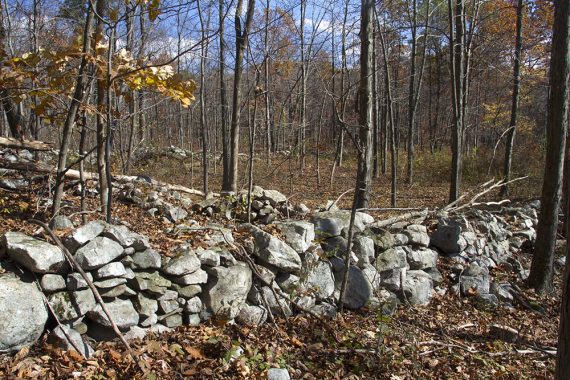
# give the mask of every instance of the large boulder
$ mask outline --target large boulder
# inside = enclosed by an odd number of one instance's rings
[[[421,225],[410,225],[402,232],[408,239],[408,244],[415,246],[429,247],[430,242],[430,238],[428,234],[427,235],[427,230],[425,226]]]
[[[433,282],[428,274],[420,270],[411,270],[407,272],[404,282],[402,285],[402,297],[404,301],[408,301],[412,304],[425,305],[429,303],[433,295]]]
[[[201,267],[201,262],[193,251],[187,251],[172,259],[162,268],[162,272],[168,275],[175,276],[182,276],[196,271]]]
[[[14,260],[30,271],[37,273],[55,273],[61,270],[66,263],[63,252],[56,246],[41,240],[36,239],[19,232],[8,232],[2,236],[1,244],[5,249],[7,254]]]
[[[315,237],[315,232],[314,225],[311,223],[303,221],[285,221],[283,222],[276,223],[276,227],[280,230],[286,243],[293,248],[296,252],[301,253],[305,252],[311,245]]]
[[[430,244],[437,248],[443,253],[448,254],[460,253],[467,247],[467,243],[461,233],[462,229],[461,224],[453,220],[440,218],[436,231],[431,236]]]
[[[105,237],[96,237],[84,246],[78,249],[75,255],[75,258],[80,266],[85,270],[90,270],[99,268],[109,263],[119,257],[123,255],[123,247],[115,241]]]
[[[276,190],[263,190],[263,199],[269,201],[272,206],[276,206],[276,205],[284,203],[287,201],[287,197],[283,194]]]
[[[0,308],[2,315],[0,318],[0,352],[13,352],[32,344],[39,339],[43,331],[48,318],[48,313],[44,303],[43,296],[35,284],[22,281],[16,276],[9,274],[2,274],[0,277]]]
[[[301,268],[301,259],[298,253],[288,245],[279,239],[268,233],[267,233],[256,227],[250,225],[246,227],[250,230],[254,238],[255,244],[254,254],[262,262],[270,265],[285,273],[297,273]]]
[[[311,292],[315,296],[318,298],[328,298],[334,293],[335,287],[335,281],[332,269],[331,263],[327,261],[321,260],[317,254],[309,252],[307,252],[305,256],[305,261],[300,275],[302,290]]]
[[[209,269],[209,279],[203,292],[203,300],[207,308],[216,315],[222,317],[229,319],[235,318],[244,304],[252,284],[252,272],[248,267],[239,265],[228,267],[214,267]]]
[[[350,309],[359,309],[365,306],[373,296],[373,291],[372,286],[360,268],[351,265],[348,272],[348,280],[343,301],[344,306]],[[343,279],[345,272],[343,268],[334,272],[336,289],[340,291]]]
[[[485,267],[478,264],[473,261],[463,272],[460,277],[460,287],[462,294],[466,295],[474,291],[481,294],[485,294],[489,293],[490,289],[490,277],[489,270]]]
[[[349,227],[351,214],[351,210],[333,210],[329,211],[323,211],[314,215],[312,221],[315,226],[315,234],[320,237],[329,237],[341,235],[343,230],[347,231]],[[359,232],[364,230],[368,224],[370,224],[374,221],[373,217],[368,214],[361,212],[356,212],[354,226],[355,231]]]
[[[420,270],[428,268],[436,268],[437,266],[438,253],[435,251],[428,248],[422,248],[417,250],[411,250],[407,252],[407,261],[411,269],[416,270]]]

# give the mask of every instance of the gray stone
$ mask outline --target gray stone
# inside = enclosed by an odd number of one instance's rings
[[[348,230],[350,222],[350,210],[338,210],[334,211],[325,211],[314,214],[312,221],[315,226],[315,234],[319,237],[329,237],[341,235],[343,230]],[[362,212],[357,212],[355,218],[354,227],[357,232],[363,231],[367,225],[373,222],[375,220],[369,215]]]
[[[329,258],[331,256],[344,257],[348,247],[348,240],[341,236],[335,236],[325,239],[321,244],[322,248]]]
[[[356,255],[358,259],[358,266],[361,267],[364,265],[369,264],[374,260],[375,256],[375,251],[374,240],[367,236],[359,235],[354,238],[352,250]]]
[[[171,328],[182,326],[183,322],[182,316],[179,314],[174,314],[167,317],[162,321],[166,327]]]
[[[300,215],[305,215],[309,213],[310,211],[310,210],[305,204],[301,203],[299,203],[299,204],[295,206],[295,211]]]
[[[442,252],[446,254],[460,253],[467,247],[467,243],[461,234],[462,229],[461,225],[455,221],[447,219],[440,219],[436,230],[431,237],[431,244],[437,248]]]
[[[276,223],[276,226],[282,234],[285,242],[298,253],[303,253],[309,248],[315,238],[315,229],[313,224],[305,221],[287,221]]]
[[[92,240],[101,234],[102,234],[107,225],[104,221],[96,220],[91,222],[90,222],[79,228],[75,230],[71,236],[65,241],[65,246],[73,253],[80,247],[84,244]]]
[[[366,264],[358,267],[363,271],[364,275],[368,281],[369,281],[372,286],[373,290],[377,290],[381,285],[382,279],[381,275],[379,274],[374,266],[370,264]]]
[[[60,321],[67,321],[76,319],[84,315],[96,306],[96,302],[93,294],[90,289],[72,292],[60,292],[52,294],[49,298],[49,303]]]
[[[407,252],[407,261],[411,269],[416,270],[420,270],[428,268],[436,268],[437,266],[438,253],[435,251],[428,248],[424,248],[417,250],[412,250]]]
[[[29,181],[25,179],[17,179],[3,178],[1,179],[0,180],[0,188],[15,191],[21,190],[29,186]]]
[[[300,277],[304,280],[301,281],[303,290],[311,292],[314,295],[319,298],[327,298],[333,295],[335,288],[335,278],[333,274],[331,262],[320,260],[319,256],[308,252],[305,256],[305,262],[302,268]]]
[[[254,305],[244,304],[236,317],[236,321],[243,325],[252,326],[258,326],[263,324],[267,319],[268,315],[267,310],[263,307]]]
[[[72,291],[84,289],[88,288],[88,284],[80,273],[74,272],[75,273],[70,273],[67,277],[67,289]],[[90,281],[93,281],[93,277],[92,277],[91,273],[87,272],[88,273],[85,273],[87,277]]]
[[[278,276],[277,276],[275,280],[279,287],[283,290],[288,293],[292,292],[299,287],[299,283],[300,279],[298,276],[291,274],[282,274]]]
[[[463,272],[459,279],[461,292],[465,295],[469,294],[470,289],[476,291],[480,294],[485,294],[489,293],[490,285],[490,278],[488,268],[482,267],[475,263],[471,263]]]
[[[97,288],[102,289],[107,289],[115,287],[127,283],[127,280],[124,278],[110,278],[108,279],[94,282],[94,284]]]
[[[176,276],[180,276],[195,272],[199,269],[201,265],[200,261],[196,255],[193,251],[188,251],[178,256],[173,258],[162,268],[162,272],[169,275]]]
[[[174,290],[168,289],[162,295],[157,298],[159,300],[157,301],[170,300],[177,300],[178,296],[179,296],[178,292]]]
[[[186,314],[183,316],[183,320],[184,324],[192,326],[197,326],[199,325],[201,321],[200,314]]]
[[[102,236],[106,237],[118,243],[125,248],[132,246],[134,242],[135,238],[126,226],[120,225],[107,225],[103,231]]]
[[[159,308],[159,310],[161,314],[167,314],[172,312],[178,309],[179,307],[177,300],[161,300],[158,302]]]
[[[133,303],[136,310],[142,317],[150,317],[158,311],[158,302],[154,299],[147,297],[141,293],[138,293],[136,297],[134,298]]]
[[[164,294],[167,288],[171,286],[171,281],[163,277],[156,271],[149,272],[136,272],[135,277],[133,281],[133,286],[138,290],[146,291],[152,294]]]
[[[195,296],[200,293],[201,293],[202,289],[199,285],[188,285],[190,286],[179,287],[175,287],[178,292],[179,296],[180,296],[187,299]]]
[[[283,272],[290,273],[297,273],[301,268],[301,260],[298,253],[292,248],[277,238],[268,233],[267,233],[256,227],[250,225],[244,228],[247,228],[251,231],[255,241],[255,246],[254,255],[258,257],[259,260],[276,268]]]
[[[158,322],[158,318],[157,314],[154,314],[154,313],[147,317],[143,317],[139,324],[144,328],[150,327]]]
[[[337,311],[336,306],[333,305],[325,302],[318,304],[310,308],[310,310],[320,316],[325,318],[334,319],[336,316]]]
[[[292,315],[292,311],[288,302],[281,298],[277,299],[271,288],[266,286],[263,286],[258,289],[257,287],[252,287],[248,295],[247,300],[253,304],[259,306],[265,306],[265,301],[274,315],[282,315],[286,317],[290,317]],[[279,295],[277,287],[276,286],[275,292]]]
[[[182,285],[188,285],[203,284],[208,281],[208,276],[207,272],[201,269],[198,269],[192,273],[187,274],[182,276],[172,277],[171,278],[173,282]]]
[[[421,225],[410,225],[402,232],[408,237],[408,244],[415,246],[428,247],[430,243],[430,238],[428,234],[427,235],[427,230],[425,226]]]
[[[124,265],[120,262],[112,262],[94,271],[94,277],[97,279],[104,279],[112,277],[123,277],[127,274]]]
[[[189,314],[198,313],[202,310],[202,302],[200,298],[198,297],[194,297],[186,301],[184,308],[184,312]]]
[[[90,270],[99,268],[120,257],[123,253],[123,247],[115,241],[105,237],[96,237],[84,246],[78,249],[75,255],[75,258],[81,267],[86,270]]]
[[[245,301],[252,284],[252,271],[246,266],[237,265],[229,268],[221,267],[214,267],[209,270],[209,280],[204,290],[203,300],[207,308],[217,315],[232,319],[236,317]]]
[[[44,292],[53,292],[66,289],[66,284],[65,280],[62,275],[50,274],[46,274],[42,276],[40,284]]]
[[[152,249],[147,249],[143,251],[135,252],[132,256],[132,268],[137,269],[160,269],[161,265],[161,257],[159,253]]]
[[[172,329],[162,324],[158,323],[151,325],[149,329],[152,333],[159,334],[159,335],[165,333],[172,331]]]
[[[435,267],[431,267],[433,268],[426,268],[422,270],[427,273],[430,277],[435,285],[439,285],[443,283],[444,279],[442,275],[439,270]]]
[[[267,380],[288,380],[291,378],[287,369],[277,368],[269,368],[267,376]]]
[[[374,242],[375,247],[377,252],[382,252],[392,248],[396,245],[396,241],[393,235],[389,231],[382,229],[373,227],[375,228],[369,228],[364,231],[364,235],[370,237]]]
[[[344,306],[350,309],[359,309],[365,306],[371,298],[373,294],[372,286],[361,269],[354,266],[350,266],[348,274],[348,281],[343,302]],[[335,272],[335,280],[336,288],[340,289],[344,271]]]
[[[283,194],[276,190],[264,190],[263,193],[263,199],[269,201],[272,206],[275,206],[279,204],[284,203],[287,201],[287,197]]]
[[[394,236],[394,241],[396,246],[401,246],[408,245],[408,236],[402,233],[398,233],[392,236]]]
[[[74,226],[72,222],[67,216],[63,215],[57,215],[50,221],[49,225],[52,230],[64,230],[70,228],[74,228]]]
[[[87,343],[83,340],[79,332],[69,327],[64,325],[60,325],[55,328],[51,333],[48,339],[49,343],[56,344],[65,351],[73,349],[74,350],[80,350],[77,352],[86,358],[92,357],[91,356],[94,352],[93,348]]]
[[[490,288],[489,292],[497,297],[500,302],[512,304],[513,300],[513,296],[511,292],[513,291],[512,286],[508,283],[501,283],[493,282],[490,284]]]
[[[136,339],[141,340],[145,338],[146,334],[146,329],[136,326],[132,326],[123,336],[127,341],[131,341]]]
[[[164,203],[161,209],[162,214],[166,216],[169,220],[175,223],[176,223],[184,219],[188,216],[188,212],[184,209],[180,207],[178,207],[165,203]]]
[[[13,352],[17,351],[23,347],[31,345],[39,339],[44,330],[44,327],[48,319],[48,312],[44,304],[43,295],[34,283],[27,283],[10,274],[0,274],[0,308],[2,315],[0,319],[0,352]]]
[[[199,247],[195,252],[196,255],[200,261],[201,265],[210,266],[212,267],[221,265],[220,264],[220,254],[217,252],[213,250],[209,250]]]
[[[383,252],[378,255],[374,264],[376,268],[379,273],[386,271],[403,268],[407,268],[407,254],[409,250],[407,247],[401,247],[397,247],[391,248]]]
[[[7,255],[27,269],[35,273],[56,273],[63,269],[66,264],[65,258],[63,252],[56,246],[40,240],[28,236],[20,232],[6,232],[2,237],[0,245],[4,247]]]
[[[118,328],[123,330],[138,324],[139,319],[139,315],[133,306],[132,302],[130,300],[116,299],[111,302],[105,304],[106,307]],[[110,322],[99,304],[94,309],[87,313],[87,318],[105,327],[111,327]]]
[[[406,272],[406,277],[402,285],[403,300],[412,303],[410,304],[427,305],[433,296],[433,282],[428,274],[420,270],[411,270]]]
[[[104,289],[99,290],[99,292],[102,297],[109,298],[113,298],[121,296],[132,297],[130,296],[135,296],[137,293],[123,284],[112,288]]]

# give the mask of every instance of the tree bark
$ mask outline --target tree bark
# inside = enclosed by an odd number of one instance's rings
[[[558,217],[565,145],[565,138],[567,130],[568,95],[568,79],[570,59],[569,54],[570,36],[569,32],[570,18],[568,1],[560,0],[555,2],[555,18],[553,32],[550,74],[550,93],[548,103],[546,157],[539,220],[533,258],[528,281],[529,285],[541,294],[550,290],[552,283],[552,276],[555,240],[558,226]],[[570,375],[567,371],[565,375]]]
[[[520,63],[522,47],[522,18],[523,0],[518,0],[517,7],[516,36],[513,75],[513,90],[512,97],[511,114],[509,126],[509,131],[507,136],[505,154],[504,166],[503,171],[504,181],[508,182],[510,178],[513,150],[516,131],[517,119],[520,94]],[[506,197],[508,193],[508,185],[506,184],[501,188],[500,195],[502,197]]]
[[[241,106],[240,108],[241,96],[241,80],[243,68],[243,58],[245,49],[248,43],[248,39],[254,12],[255,0],[248,0],[248,8],[244,27],[242,31],[241,15],[243,6],[243,0],[238,0],[236,8],[235,23],[236,40],[235,44],[236,48],[234,74],[234,78],[232,102],[232,115],[230,133],[231,152],[229,172],[223,174],[228,177],[228,187],[223,189],[225,191],[237,191],[237,186],[239,154],[239,133]]]

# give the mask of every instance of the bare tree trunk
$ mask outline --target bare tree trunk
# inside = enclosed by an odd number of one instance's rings
[[[227,191],[231,191],[230,176],[230,159],[231,155],[230,144],[229,117],[229,106],[227,98],[227,89],[225,81],[225,51],[224,28],[225,15],[224,0],[219,0],[219,65],[220,87],[221,118],[222,138],[222,157],[223,167],[222,190]]]
[[[417,30],[417,0],[412,0],[411,48],[410,59],[411,63],[410,68],[409,89],[408,94],[408,124],[407,147],[407,181],[408,185],[411,185],[413,181],[413,170],[414,148],[414,138],[415,116],[415,95],[416,70]]]
[[[306,145],[305,139],[306,131],[306,99],[307,77],[307,73],[305,45],[305,22],[306,4],[306,0],[301,0],[300,6],[301,6],[300,35],[301,66],[301,108],[300,112],[301,122],[299,137],[300,135],[300,170],[303,170],[305,165]]]
[[[206,60],[208,45],[206,38],[206,33],[209,26],[210,16],[208,12],[207,22],[204,22],[204,18],[201,9],[200,2],[196,2],[201,28],[201,47],[200,70],[200,120],[202,143],[202,154],[203,176],[203,188],[204,196],[207,196],[208,192],[208,172],[209,168],[208,151],[208,128],[206,122],[205,95],[206,90],[205,87],[205,78]]]
[[[92,31],[94,15],[91,3],[88,8],[83,36],[83,53],[76,82],[74,93],[69,106],[63,128],[63,137],[58,157],[57,173],[54,193],[53,198],[52,212],[54,216],[58,214],[60,210],[63,193],[64,183],[64,170],[66,169],[68,152],[73,129],[79,108],[84,98],[88,79],[87,72],[87,67],[88,63],[87,56],[91,50],[92,38]],[[103,0],[96,0],[98,2]]]
[[[533,258],[528,281],[528,285],[540,293],[545,293],[551,289],[554,252],[558,223],[565,143],[565,138],[567,130],[568,94],[568,79],[570,60],[570,51],[569,47],[570,39],[569,29],[570,25],[569,5],[567,1],[556,1],[555,6],[555,17],[553,33],[550,74],[550,91],[548,103],[546,157],[539,220]],[[566,364],[566,375],[570,375],[569,368]],[[565,379],[569,376],[563,376],[559,379]],[[561,364],[563,370],[565,365]]]
[[[397,186],[397,164],[396,139],[392,93],[391,89],[392,87],[389,63],[388,64],[387,48],[385,43],[383,34],[378,26],[380,40],[383,52],[383,57],[385,74],[386,96],[387,120],[387,124],[389,123],[390,144],[391,158],[391,206],[396,208],[397,202],[396,192]]]
[[[223,174],[230,177],[228,183],[229,187],[223,190],[236,192],[237,188],[238,168],[240,113],[241,89],[240,89],[243,66],[242,68],[244,51],[248,43],[248,38],[254,13],[255,0],[248,0],[248,8],[244,27],[242,31],[241,15],[243,6],[243,0],[237,0],[235,20],[236,44],[236,49],[234,75],[234,87],[232,99],[232,103],[231,136],[231,146],[230,169],[228,173]]]
[[[519,101],[520,85],[520,63],[522,47],[522,18],[523,0],[518,0],[517,7],[516,35],[515,54],[513,72],[513,87],[511,111],[511,115],[506,143],[505,156],[503,172],[505,182],[508,182],[510,178],[514,142],[516,131],[517,118]],[[501,188],[500,195],[503,197],[507,196],[508,192],[508,185],[506,184]]]
[[[270,101],[270,93],[269,88],[270,82],[269,61],[270,57],[269,50],[269,24],[270,4],[270,0],[266,0],[266,10],[265,21],[264,42],[265,47],[264,68],[264,83],[265,91],[264,95],[265,105],[265,118],[266,140],[266,144],[267,164],[270,164],[271,160],[271,149],[272,145]]]
[[[451,202],[457,200],[460,192],[461,170],[462,153],[463,119],[462,115],[464,95],[463,97],[464,49],[464,17],[463,0],[456,0],[454,9],[452,0],[448,0],[448,6],[450,45],[450,63],[451,81],[450,79],[452,98],[453,120],[454,125],[452,133],[452,160],[451,181],[449,201]]]
[[[359,134],[357,150],[358,150],[358,164],[355,203],[357,208],[369,208],[370,194],[372,151],[372,137],[371,133],[373,120],[372,116],[372,104],[373,100],[372,91],[373,76],[372,67],[372,51],[373,47],[372,36],[373,36],[372,19],[374,4],[374,0],[362,0],[360,36],[361,43],[360,62],[359,108]]]

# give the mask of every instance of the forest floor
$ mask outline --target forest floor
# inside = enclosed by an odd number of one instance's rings
[[[401,305],[394,316],[388,317],[366,309],[355,312],[347,311],[327,323],[334,332],[335,337],[317,321],[306,316],[297,316],[255,328],[229,324],[221,325],[207,324],[196,327],[185,326],[160,336],[149,335],[142,341],[135,341],[132,346],[139,360],[133,361],[119,342],[103,342],[96,345],[97,353],[87,360],[72,352],[64,352],[48,344],[44,338],[30,349],[23,349],[17,355],[0,355],[0,378],[67,378],[174,379],[193,378],[242,379],[265,378],[267,369],[273,367],[287,367],[292,378],[317,379],[545,379],[553,377],[555,359],[551,352],[556,345],[560,302],[560,273],[555,274],[556,292],[546,297],[538,297],[505,269],[498,267],[492,271],[492,276],[510,280],[520,286],[528,300],[543,307],[542,314],[516,305],[513,309],[500,308],[496,311],[482,311],[475,308],[470,300],[449,293],[436,297],[425,307]],[[337,197],[354,185],[352,164],[337,169],[334,181],[330,187],[330,164],[322,167],[321,184],[317,187],[315,162],[309,162],[303,171],[299,172],[296,161],[279,163],[277,157],[269,167],[264,160],[255,160],[256,172],[255,183],[265,188],[277,189],[290,196],[293,203],[302,202],[313,208]],[[10,192],[0,189],[0,235],[9,230],[35,231],[35,227],[26,221],[32,217],[41,219],[43,215],[37,199],[44,189],[39,185],[26,192]],[[398,201],[400,207],[438,207],[446,203],[448,189],[447,174],[434,172],[429,175],[418,175],[415,186],[400,186]],[[157,252],[164,251],[181,241],[161,232],[168,226],[136,206],[115,203],[114,217],[133,223],[132,230],[148,235]],[[156,179],[200,189],[200,170],[195,168],[193,181],[186,163],[153,159],[134,169],[136,173],[149,175]],[[371,207],[389,207],[390,182],[387,175],[374,181]],[[488,332],[493,324],[508,326],[520,332],[517,341],[509,344]],[[536,197],[538,178],[531,178],[527,182],[512,189],[513,198],[524,199]],[[221,169],[219,164],[215,173],[212,168],[211,189],[219,190]],[[351,197],[347,196],[340,201],[342,207],[349,207]],[[69,210],[70,215],[77,207],[78,199],[69,197],[73,205]],[[447,280],[450,269],[442,265],[440,269]],[[238,346],[244,352],[236,359],[232,359]],[[96,198],[88,201],[91,210],[96,207]],[[523,264],[528,267],[530,258],[527,252]],[[477,179],[470,182],[471,186],[481,182]],[[89,214],[88,219],[98,218],[96,214]],[[204,217],[192,216],[200,223]],[[73,220],[78,221],[80,216],[75,213]],[[199,241],[201,236],[194,236],[192,240]]]

